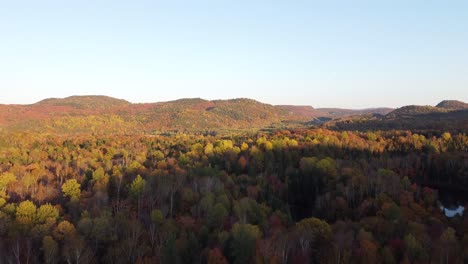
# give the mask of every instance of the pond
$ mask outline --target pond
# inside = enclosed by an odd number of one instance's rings
[[[460,191],[449,190],[439,189],[439,196],[440,208],[447,217],[451,218],[457,216],[463,216],[468,199],[464,192]]]

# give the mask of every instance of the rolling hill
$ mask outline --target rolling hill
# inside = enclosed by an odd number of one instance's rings
[[[362,131],[373,130],[385,130],[398,129],[420,131],[437,131],[441,130],[464,133],[468,130],[468,111],[467,104],[459,101],[443,101],[435,106],[425,106],[411,105],[402,107],[394,110],[384,115],[374,114],[370,115],[345,117],[335,119],[325,124],[325,126],[331,129],[344,130],[358,130]]]
[[[226,100],[215,100],[211,101],[198,98],[186,99],[165,102],[134,104],[127,101],[106,96],[72,96],[65,98],[51,98],[29,105],[0,105],[0,128],[4,130],[39,131],[54,133],[84,133],[88,132],[101,133],[105,132],[118,133],[133,133],[142,131],[193,130],[240,129],[263,128],[273,126],[279,127],[294,123],[306,123],[316,120],[328,120],[338,117],[371,113],[379,113],[388,109],[375,109],[358,110],[336,109],[315,109],[310,106],[281,105],[277,106],[263,103],[250,99],[242,98]]]
[[[358,130],[367,129],[384,129],[421,127],[432,128],[443,125],[448,126],[465,127],[467,111],[463,102],[455,101],[443,101],[437,106],[407,106],[393,110],[389,108],[377,108],[356,110],[333,108],[314,108],[310,106],[280,105],[272,105],[245,98],[225,100],[206,100],[198,98],[184,99],[165,102],[135,104],[127,101],[106,96],[73,96],[65,98],[54,98],[46,99],[31,105],[0,105],[0,129],[10,131],[35,131],[53,133],[149,133],[157,131],[189,130],[200,131],[229,129],[254,129],[276,127],[322,125],[329,128]]]
[[[118,99],[111,97],[98,95],[96,96],[72,96],[65,98],[50,98],[40,101],[35,104],[37,106],[56,106],[69,107],[79,109],[88,109],[93,110],[100,109],[110,109],[114,108],[127,106],[132,103],[122,99]]]
[[[393,110],[395,111],[392,111],[385,116],[388,118],[399,118],[412,116],[417,115],[429,114],[440,113],[445,113],[449,112],[449,110],[442,108],[432,106],[428,106],[408,105],[410,106],[406,106]]]
[[[395,109],[391,108],[378,108],[358,109],[359,110],[352,109],[330,108],[318,108],[317,110],[321,112],[321,116],[330,117],[335,117],[333,118],[340,117],[361,115],[378,114],[385,115],[393,111]]]
[[[459,110],[468,109],[468,104],[460,101],[454,100],[445,100],[436,105],[436,107],[451,110]]]

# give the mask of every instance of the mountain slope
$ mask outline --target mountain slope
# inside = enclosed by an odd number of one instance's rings
[[[0,127],[12,130],[33,130],[65,133],[72,132],[103,132],[107,131],[129,133],[137,131],[171,130],[190,129],[196,130],[217,129],[239,129],[264,127],[293,118],[285,114],[283,110],[275,106],[248,99],[217,100],[209,101],[197,98],[193,99],[182,99],[174,101],[142,104],[132,104],[127,101],[104,96],[73,96],[61,99],[54,98],[43,100],[33,105],[0,105]],[[293,117],[304,121],[308,121],[309,117]]]
[[[37,106],[57,106],[70,107],[78,109],[109,109],[119,107],[127,106],[131,104],[131,103],[125,100],[106,96],[72,96],[61,99],[62,98],[53,98],[45,99],[35,104]]]
[[[410,106],[405,106],[397,109],[387,114],[387,118],[394,118],[408,116],[419,115],[423,114],[444,113],[449,111],[446,109],[441,108],[432,106],[428,106],[408,105]]]
[[[422,121],[414,122],[415,117],[426,113],[423,120],[442,119],[447,117],[433,115],[447,113],[454,114],[455,111],[437,107],[413,106],[402,107],[389,113],[392,109],[386,108],[380,108],[357,110],[330,108],[315,109],[310,106],[281,105],[275,106],[244,98],[225,100],[215,100],[211,101],[197,98],[154,103],[136,104],[123,100],[105,96],[73,96],[61,99],[50,98],[31,105],[0,105],[0,130],[35,131],[58,133],[133,133],[174,130],[195,130],[200,131],[224,129],[250,129],[272,127],[282,127],[294,125],[316,125],[325,123],[329,127],[345,127],[354,124],[366,125],[370,122],[377,127],[392,127],[395,123],[402,122],[417,123]],[[464,118],[464,113],[456,115],[456,120]]]
[[[460,101],[454,100],[445,100],[436,105],[436,107],[451,110],[459,110],[468,109],[468,104]]]
[[[385,115],[370,115],[358,117],[346,117],[333,120],[325,124],[327,128],[342,130],[359,130],[363,131],[372,130],[383,130],[400,129],[432,131],[437,131],[441,130],[457,132],[464,132],[468,131],[468,108],[462,108],[465,103],[457,101],[454,108],[453,101],[443,101],[436,106],[426,106],[410,105],[399,108]]]
[[[330,117],[343,117],[357,115],[361,115],[378,114],[385,115],[389,113],[395,109],[391,108],[372,108],[356,110],[352,109],[330,108],[318,108],[317,110],[321,112],[323,116]]]

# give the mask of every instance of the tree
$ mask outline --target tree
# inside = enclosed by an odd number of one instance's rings
[[[101,167],[98,168],[98,169],[93,172],[93,177],[92,175],[93,180],[97,182],[98,181],[99,181],[105,177],[105,172],[103,168]]]
[[[50,219],[51,220],[55,223],[59,216],[59,210],[50,204],[48,202],[47,204],[41,205],[37,211],[37,222],[42,224],[46,222],[46,221]]]
[[[61,222],[60,222],[54,230],[53,233],[55,239],[60,241],[66,239],[68,239],[76,235],[76,230],[73,224],[65,220]]]
[[[138,198],[140,197],[143,192],[146,182],[140,175],[137,175],[137,176],[131,184],[130,187],[130,192],[133,197]]]
[[[366,239],[364,239],[360,241],[360,243],[361,249],[363,254],[361,263],[370,263],[368,264],[374,263],[378,263],[377,259],[378,253],[377,254],[378,246],[373,241]]]
[[[321,160],[317,162],[316,167],[319,171],[320,172],[325,175],[331,177],[335,177],[337,173],[336,166],[336,162],[332,159],[328,157],[327,158],[321,159]]]
[[[207,223],[209,227],[213,229],[217,229],[221,227],[224,222],[224,221],[228,214],[228,212],[224,206],[220,203],[219,203],[214,206],[209,208],[207,215]]]
[[[179,239],[179,243],[178,254],[177,252],[179,262],[184,263],[200,263],[199,259],[200,246],[197,237],[191,232],[188,236],[188,237],[185,236]]]
[[[332,232],[331,228],[328,223],[317,218],[313,217],[311,218],[307,218],[302,220],[296,224],[295,233],[296,241],[303,255],[315,260],[317,262],[323,262],[322,257],[327,253],[330,248],[330,244],[332,237]]]
[[[447,142],[452,138],[450,133],[446,132],[442,134],[442,139],[446,142]]]
[[[76,179],[69,179],[71,180],[67,180],[62,186],[62,192],[63,192],[65,196],[69,197],[72,202],[77,202],[79,199],[81,194],[80,185],[77,181]]]
[[[334,239],[333,243],[335,248],[335,255],[338,263],[348,263],[351,255],[352,246],[354,239],[354,233],[352,229],[348,227],[346,223],[340,221],[335,224],[333,228]]]
[[[93,172],[93,176],[92,176],[94,184],[93,189],[96,192],[95,197],[100,197],[103,201],[107,200],[108,195],[107,193],[109,181],[109,175],[105,173],[104,169],[100,166],[98,169]]]
[[[241,151],[245,152],[249,149],[249,145],[245,142],[244,141],[241,145]]]
[[[394,255],[391,248],[387,246],[385,246],[382,250],[382,260],[384,264],[395,264],[397,263],[395,259]],[[405,262],[400,262],[403,263]]]
[[[234,259],[234,263],[239,264],[250,263],[255,255],[256,251],[256,242],[260,235],[260,231],[258,227],[250,224],[243,224],[235,223],[231,231],[232,237],[231,248]]]
[[[362,256],[361,257],[361,262],[364,263],[377,263],[377,257],[378,253],[377,252],[378,248],[376,244],[373,239],[372,233],[365,231],[362,227],[361,229],[358,233],[357,238],[359,241],[360,248]]]
[[[114,165],[112,169],[112,174],[110,178],[109,177],[110,184],[109,195],[114,196],[116,196],[116,200],[120,200],[120,195],[122,184],[123,179],[122,166],[120,165]]]
[[[94,218],[92,222],[93,226],[92,227],[92,231],[91,235],[95,242],[95,247],[98,248],[99,246],[99,242],[104,242],[108,241],[112,239],[112,232],[111,228],[112,228],[111,216],[109,212],[104,212],[98,217]]]
[[[211,249],[208,254],[208,264],[228,264],[228,262],[226,258],[224,256],[219,248],[213,248],[215,249]]]
[[[178,191],[183,187],[187,174],[185,170],[176,169],[173,175],[161,175],[158,180],[159,180],[158,190],[159,188],[162,194],[163,192],[165,197],[169,199],[169,217],[171,218],[173,217],[173,213],[175,201],[175,197]]]
[[[57,242],[50,236],[44,236],[42,240],[42,244],[43,258],[44,263],[51,264],[53,264],[58,263],[59,259],[59,247]]]
[[[421,243],[411,234],[409,234],[405,236],[404,241],[411,261],[414,261],[421,257],[423,253],[423,249]]]
[[[204,151],[205,155],[210,156],[213,154],[213,150],[214,148],[212,143],[209,143],[205,146]]]
[[[157,209],[151,211],[150,216],[151,221],[149,227],[148,234],[151,245],[151,249],[155,251],[156,251],[156,246],[161,233],[159,229],[162,226],[164,219],[163,215],[161,211]]]
[[[455,231],[453,228],[449,227],[445,229],[445,230],[440,237],[440,240],[444,257],[444,263],[448,264],[449,263],[454,263],[451,261],[451,257],[454,257],[456,250],[457,240],[456,236]]]
[[[7,189],[8,185],[14,182],[16,182],[16,176],[12,173],[6,172],[1,174],[0,175],[0,198],[8,198],[7,195]]]
[[[400,209],[394,202],[385,202],[382,206],[382,208],[380,212],[382,216],[386,219],[391,221],[395,221],[399,219],[401,214]]]
[[[93,259],[93,252],[89,248],[85,240],[78,236],[73,236],[73,237],[66,239],[62,250],[62,254],[66,262],[72,264],[91,263]]]
[[[131,184],[130,187],[130,193],[137,201],[137,206],[138,214],[140,214],[141,203],[141,199],[146,183],[146,181],[139,175],[137,175],[137,176]]]
[[[37,208],[36,208],[35,204],[28,200],[21,202],[16,210],[16,220],[23,228],[27,229],[31,228],[34,224],[36,219],[36,212]]]

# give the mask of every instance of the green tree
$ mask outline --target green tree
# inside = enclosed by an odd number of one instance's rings
[[[395,221],[399,219],[401,214],[400,209],[394,202],[387,202],[382,205],[381,214],[384,218],[391,221]]]
[[[422,253],[423,253],[423,249],[421,243],[411,234],[409,234],[405,236],[404,241],[411,261],[414,261],[421,257]]]
[[[138,198],[140,197],[143,192],[146,182],[140,175],[137,175],[137,176],[131,184],[130,187],[130,192],[133,197]]]
[[[209,227],[213,229],[217,229],[221,227],[224,222],[225,218],[228,216],[228,212],[224,206],[220,203],[217,203],[217,204],[209,209],[207,215],[207,223]]]
[[[140,214],[141,204],[141,199],[146,183],[146,181],[139,175],[137,175],[137,176],[131,184],[130,187],[130,193],[137,201],[137,206],[138,214]]]
[[[332,233],[331,228],[328,223],[317,218],[313,217],[311,218],[307,218],[302,220],[296,224],[297,229],[300,233],[305,234],[310,234],[316,239],[322,239],[328,241],[331,239]]]
[[[332,159],[328,157],[327,158],[321,159],[321,160],[317,162],[316,167],[319,171],[320,172],[327,176],[331,176],[332,177],[336,176],[337,172],[336,167],[336,162]]]
[[[303,241],[297,245],[300,247],[304,255],[312,259],[317,263],[324,262],[323,258],[331,248],[332,232],[331,228],[328,223],[317,218],[313,217],[311,218],[307,218],[302,220],[296,224],[295,234],[299,241]]]
[[[95,243],[95,246],[98,247],[98,242],[104,242],[108,241],[112,239],[112,225],[110,217],[111,217],[110,213],[107,212],[103,213],[98,217],[93,219],[92,224],[92,234],[91,234],[94,239]]]
[[[258,227],[250,224],[243,224],[235,223],[231,231],[232,235],[231,249],[234,259],[234,263],[239,264],[244,264],[251,263],[256,253],[256,242],[260,235],[260,231]]]

